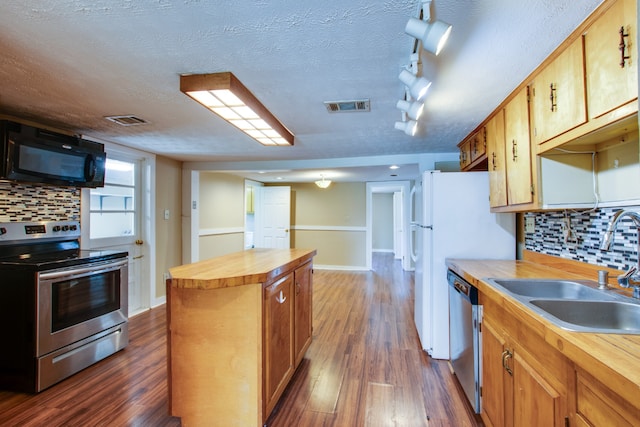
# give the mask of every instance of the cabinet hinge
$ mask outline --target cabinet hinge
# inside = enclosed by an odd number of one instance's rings
[[[534,187],[533,183],[530,188],[531,193],[532,195],[535,194]]]
[[[567,416],[565,416],[565,427],[569,427],[569,417]]]
[[[483,387],[481,386],[480,385],[479,390],[480,397],[482,397],[483,391]]]

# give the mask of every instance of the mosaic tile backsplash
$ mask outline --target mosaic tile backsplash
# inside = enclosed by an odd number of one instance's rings
[[[80,220],[80,196],[81,192],[80,188],[66,187],[44,186],[20,184],[4,181],[0,181],[0,222],[34,221],[69,220]]]
[[[533,218],[535,225],[535,233],[525,233],[525,249],[532,251],[621,270],[626,270],[637,263],[637,252],[638,244],[636,227],[629,218],[624,218],[618,223],[613,244],[610,251],[606,252],[599,249],[604,233],[607,228],[614,213],[622,208],[603,208],[590,211],[575,211],[531,212],[524,214],[525,220]],[[640,206],[625,207],[625,209],[640,212]]]

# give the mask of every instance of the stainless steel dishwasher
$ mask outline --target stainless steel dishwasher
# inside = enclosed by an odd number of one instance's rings
[[[448,270],[450,316],[449,322],[450,342],[450,361],[452,368],[473,408],[476,413],[480,413],[481,408],[480,389],[480,382],[482,369],[481,362],[481,338],[480,325],[482,314],[482,307],[478,303],[478,294],[477,289],[452,271]]]

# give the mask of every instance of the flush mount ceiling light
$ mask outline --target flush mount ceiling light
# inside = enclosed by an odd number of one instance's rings
[[[405,69],[400,72],[399,78],[407,87],[412,97],[418,101],[422,100],[426,94],[428,90],[431,85],[430,81],[423,77],[418,77],[414,75],[408,70]]]
[[[260,143],[267,146],[294,146],[294,136],[231,72],[221,72],[223,73],[180,75],[180,90],[187,95],[248,135]]]
[[[319,180],[315,181],[315,183],[319,188],[324,189],[328,188],[330,185],[332,181],[330,180],[325,180],[325,179],[324,175],[321,175],[321,180]]]
[[[416,121],[422,114],[424,109],[424,103],[417,101],[411,102],[404,100],[399,100],[397,103],[397,108],[407,113],[408,117]]]
[[[423,20],[415,18],[410,18],[405,28],[405,33],[421,41],[424,49],[436,55],[438,55],[444,46],[449,36],[452,29],[451,25],[439,20],[431,21],[431,1],[423,1],[422,9],[423,15]]]

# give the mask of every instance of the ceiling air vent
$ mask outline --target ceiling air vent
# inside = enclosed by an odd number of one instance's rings
[[[370,99],[361,99],[359,100],[333,101],[325,101],[324,103],[329,113],[354,112],[366,112],[370,111]]]
[[[122,126],[132,126],[145,124],[149,123],[147,121],[141,118],[131,115],[123,115],[119,116],[110,116],[104,117],[110,121],[116,123]]]

